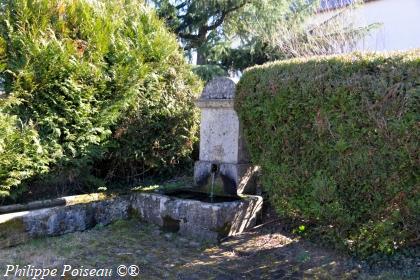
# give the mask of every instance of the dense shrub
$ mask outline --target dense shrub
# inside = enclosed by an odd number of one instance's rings
[[[419,131],[420,117],[420,50],[411,52],[377,55],[369,54],[363,55],[355,53],[344,56],[320,57],[282,61],[247,70],[238,84],[236,107],[245,128],[245,135],[254,163],[261,165],[263,174],[263,184],[280,215],[302,219],[305,223],[299,230],[318,236],[341,247],[345,247],[363,256],[375,252],[391,253],[400,248],[418,243],[420,239]]]
[[[0,198],[11,195],[15,197],[19,194],[20,189],[12,189],[12,187],[18,186],[22,181],[36,174],[42,173],[48,170],[48,160],[42,147],[37,133],[32,125],[19,124],[16,117],[4,113],[0,111]]]
[[[184,167],[182,163],[191,163],[190,157],[194,144],[197,140],[198,116],[192,98],[201,86],[185,65],[178,65],[182,59],[181,55],[166,64],[156,65],[154,70],[161,74],[161,78],[153,77],[145,82],[145,95],[134,103],[136,107],[129,111],[124,119],[114,130],[112,139],[108,144],[108,152],[95,165],[106,178],[114,180],[121,180],[134,182],[149,175],[167,176]]]
[[[59,173],[58,178],[63,181],[83,180],[83,176],[91,176],[91,167],[96,162],[97,173],[110,177],[119,170],[128,169],[136,171],[148,169],[155,170],[163,166],[176,163],[190,152],[196,129],[197,121],[192,100],[200,86],[197,79],[193,76],[180,51],[175,37],[166,30],[164,24],[139,0],[120,1],[116,0],[97,1],[83,0],[3,0],[0,9],[0,73],[4,88],[6,100],[2,106],[4,114],[16,115],[24,123],[33,123],[30,129],[18,133],[38,134],[43,151],[47,155],[51,173]],[[0,158],[7,158],[6,162],[0,161],[0,170],[9,170],[3,166],[13,159],[3,153]],[[120,169],[111,169],[102,162],[110,161],[121,164]],[[14,176],[9,171],[2,175],[0,185]],[[32,164],[37,165],[38,161],[35,157]],[[8,187],[19,184],[19,180],[15,182]]]

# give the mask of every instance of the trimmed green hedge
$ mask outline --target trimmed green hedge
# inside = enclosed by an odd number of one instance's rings
[[[249,146],[253,162],[261,166],[263,185],[280,215],[304,220],[300,232],[317,235],[323,239],[361,255],[368,255],[375,252],[392,253],[397,249],[416,244],[420,241],[420,185],[419,181],[420,97],[420,50],[410,52],[376,55],[355,53],[343,56],[319,57],[282,61],[248,69],[239,82],[237,91],[236,108],[245,128],[245,136]]]
[[[0,80],[4,93],[0,97],[0,109],[16,131],[12,136],[22,133],[38,137],[49,171],[48,179],[54,182],[52,187],[65,189],[68,185],[80,188],[93,184],[104,184],[97,178],[107,180],[122,179],[175,166],[191,153],[198,125],[198,119],[193,100],[201,88],[201,83],[192,72],[184,58],[174,35],[167,31],[164,24],[142,0],[112,0],[102,1],[80,0],[5,0],[0,7]],[[14,161],[17,166],[29,166],[26,152],[20,157],[11,156],[11,151],[34,150],[38,148],[10,148],[0,149],[0,197],[19,187],[25,179],[32,178],[39,173],[29,167],[27,173],[17,176],[15,170],[10,170],[10,162]],[[31,186],[41,186],[48,177],[43,177]],[[32,166],[42,163],[34,156]]]

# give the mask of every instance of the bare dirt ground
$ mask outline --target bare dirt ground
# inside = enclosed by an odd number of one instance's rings
[[[70,265],[74,268],[113,268],[113,276],[105,278],[93,277],[65,277],[62,279],[218,279],[222,280],[235,279],[420,279],[420,271],[406,273],[404,269],[374,273],[348,257],[342,256],[332,250],[322,249],[318,245],[301,240],[287,237],[278,231],[275,226],[260,227],[238,236],[228,239],[220,245],[215,245],[199,243],[172,233],[167,233],[154,226],[133,220],[121,221],[105,227],[97,227],[88,231],[68,234],[63,236],[34,240],[26,244],[0,251],[0,279],[31,279],[23,277],[4,276],[8,264],[24,266],[30,265],[43,268],[57,268],[59,272],[64,265]],[[134,265],[140,266],[140,274],[136,277],[117,277],[116,272],[118,265]],[[60,279],[57,277],[49,279]]]

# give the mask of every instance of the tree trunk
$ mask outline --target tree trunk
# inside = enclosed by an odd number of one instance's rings
[[[199,65],[203,65],[207,64],[206,54],[205,56],[204,51],[199,48],[196,49],[197,55],[197,59],[196,64]]]

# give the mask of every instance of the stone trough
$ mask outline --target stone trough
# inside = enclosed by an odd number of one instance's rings
[[[238,200],[226,202],[208,203],[193,199],[184,199],[157,193],[139,193],[123,196],[111,197],[99,194],[73,196],[62,199],[72,201],[67,205],[29,211],[24,211],[0,215],[0,248],[14,246],[35,238],[61,235],[72,232],[83,231],[98,225],[106,225],[117,220],[134,218],[160,226],[164,229],[199,241],[216,242],[224,237],[240,233],[246,229],[255,225],[257,214],[262,204],[262,198],[255,196],[245,196]]]

